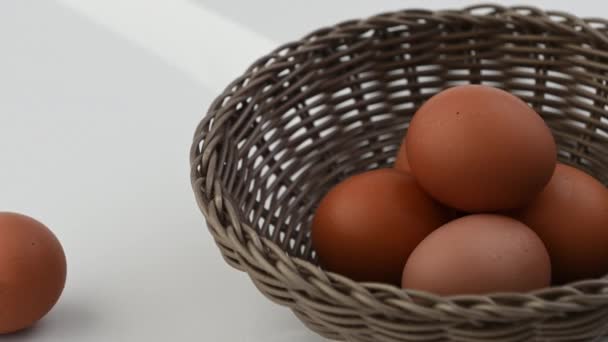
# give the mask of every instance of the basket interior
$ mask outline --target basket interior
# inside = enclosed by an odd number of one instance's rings
[[[608,184],[608,153],[604,146],[608,140],[607,84],[608,54],[603,52],[601,42],[590,36],[575,35],[523,22],[477,23],[467,22],[437,23],[419,19],[410,24],[377,25],[373,28],[362,27],[355,32],[334,32],[312,35],[297,47],[288,46],[252,70],[250,76],[237,86],[241,100],[223,111],[233,111],[228,118],[230,130],[219,144],[219,155],[223,162],[217,171],[223,187],[240,207],[242,217],[258,230],[259,234],[275,242],[291,255],[316,262],[309,238],[309,226],[316,205],[329,188],[350,175],[371,169],[391,166],[412,115],[426,99],[447,87],[463,84],[482,84],[502,88],[524,99],[544,118],[553,131],[559,150],[559,159],[587,171],[604,183]]]

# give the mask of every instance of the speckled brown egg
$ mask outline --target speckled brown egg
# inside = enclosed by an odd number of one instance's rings
[[[432,231],[448,220],[446,210],[421,190],[410,175],[391,168],[371,171],[352,176],[336,186],[322,199],[315,214],[312,226],[312,240],[320,265],[326,270],[338,273],[358,281],[399,284],[403,267],[411,251]]]
[[[540,237],[547,247],[551,258],[555,283],[562,283],[584,279],[600,277],[608,274],[608,190],[598,181],[583,171],[564,164],[558,164],[550,182],[529,206],[517,213],[515,216],[531,227]]]
[[[551,278],[551,267],[548,253],[540,238],[528,227],[519,221],[509,217],[489,214],[477,214],[464,217],[450,222],[437,229],[421,242],[411,255],[404,269],[401,287],[426,291],[442,295],[481,294],[500,292],[523,292],[549,286]]]
[[[63,249],[54,234],[41,223],[29,217],[14,213],[0,212],[0,334],[12,333],[31,326],[48,313],[57,302],[63,290],[66,278],[66,261]]]
[[[540,192],[550,179],[556,165],[556,146],[550,130],[539,115],[524,102],[512,94],[496,88],[478,85],[467,85],[450,88],[432,97],[417,111],[412,120],[406,137],[407,158],[413,174],[419,183],[432,197],[446,205],[467,212],[490,212],[522,207],[528,203]]]

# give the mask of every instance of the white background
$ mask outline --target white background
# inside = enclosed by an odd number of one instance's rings
[[[156,1],[134,0],[62,0],[58,1],[0,0],[0,210],[18,211],[35,217],[47,224],[62,241],[68,258],[69,274],[64,296],[54,310],[33,329],[0,339],[4,341],[84,342],[129,341],[322,341],[306,329],[285,309],[274,305],[259,294],[245,275],[226,266],[207,232],[190,190],[188,155],[193,130],[215,95],[252,61],[280,43],[293,40],[318,27],[347,19],[405,7],[458,8],[469,1],[280,1],[176,0]],[[543,8],[559,9],[583,16],[608,16],[608,4],[604,1],[544,1],[527,2]]]

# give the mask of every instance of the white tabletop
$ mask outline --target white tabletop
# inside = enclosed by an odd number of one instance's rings
[[[202,216],[196,207],[189,182],[188,154],[193,130],[215,95],[253,60],[283,42],[297,38],[319,26],[402,7],[460,7],[467,1],[434,2],[393,0],[381,2],[317,1],[137,0],[63,0],[57,1],[1,0],[0,13],[0,209],[27,213],[46,223],[62,241],[68,258],[69,270],[67,286],[57,307],[33,329],[1,339],[5,341],[83,342],[132,341],[322,341],[302,325],[288,310],[271,303],[259,294],[246,275],[227,267],[204,226]],[[608,15],[608,3],[600,1],[544,0],[534,5],[559,9],[585,16]]]

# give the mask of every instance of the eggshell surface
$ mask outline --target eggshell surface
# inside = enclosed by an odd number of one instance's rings
[[[403,267],[411,251],[430,233],[448,220],[448,215],[443,207],[434,201],[419,188],[411,175],[389,168],[366,172],[350,177],[330,190],[320,203],[315,215],[312,226],[312,241],[321,266],[326,270],[338,273],[358,281],[399,284]]]
[[[29,217],[14,213],[0,212],[0,334],[12,333],[27,328],[45,316],[57,302],[64,288],[66,277],[66,261],[64,252],[59,242],[51,231],[41,223]]]
[[[550,179],[556,165],[556,145],[549,129],[540,116],[522,100],[500,89],[478,85],[467,85],[450,88],[437,94],[424,103],[414,116],[408,129],[406,141],[407,157],[412,173],[422,188],[438,201],[450,207],[467,212],[491,212],[522,207],[528,203],[540,192]]]
[[[598,181],[586,173],[573,167],[563,164],[558,164],[550,182],[529,206],[519,212],[516,216],[534,230],[544,242],[548,250],[552,260],[555,283],[562,283],[584,279],[600,277],[608,274],[608,190]]]
[[[450,222],[437,229],[421,242],[412,253],[405,266],[402,278],[402,287],[426,291],[441,295],[484,294],[499,292],[522,292],[549,286],[551,278],[551,267],[548,252],[540,239],[532,230],[522,223],[510,217],[490,214],[477,214],[464,217]]]

